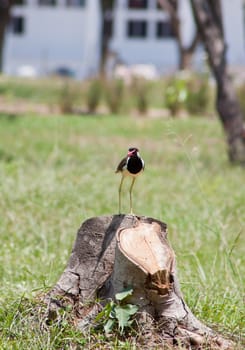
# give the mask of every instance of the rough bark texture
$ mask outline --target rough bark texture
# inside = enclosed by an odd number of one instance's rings
[[[221,4],[219,0],[191,0],[191,3],[196,24],[199,30],[200,36],[206,50],[211,69],[216,80],[217,88],[217,97],[216,102],[217,106],[217,110],[227,136],[229,157],[232,162],[237,162],[245,164],[245,132],[242,113],[227,69],[226,52],[227,48],[225,43],[222,22]]]
[[[0,3],[0,72],[2,71],[3,61],[3,57],[4,41],[6,28],[8,24],[10,17],[10,9],[12,5],[12,0],[1,0]]]
[[[129,297],[128,302],[135,304],[140,308],[137,314],[137,323],[143,339],[140,343],[147,347],[158,344],[158,349],[163,349],[166,344],[181,344],[189,349],[200,349],[204,346],[209,349],[232,349],[232,343],[225,340],[195,318],[183,299],[179,286],[174,253],[167,240],[167,227],[164,223],[152,218],[127,215],[115,215],[111,216],[95,217],[84,222],[79,230],[71,255],[66,268],[54,288],[45,296],[45,300],[48,305],[48,318],[52,318],[58,308],[62,308],[68,303],[73,305],[76,310],[77,319],[76,323],[81,330],[85,330],[92,323],[106,301],[115,298],[115,293],[123,291],[127,287],[132,287],[134,293]],[[100,297],[101,303],[96,302]]]
[[[185,46],[183,43],[181,31],[181,23],[178,14],[178,4],[179,4],[178,0],[158,0],[159,5],[161,6],[164,11],[168,12],[168,13],[170,17],[171,23],[178,47],[179,55],[179,69],[182,70],[191,69],[193,56],[198,44],[199,44],[199,35],[197,31],[195,33],[193,37],[192,41],[189,46]]]
[[[113,16],[112,14],[115,0],[102,0],[100,1],[101,9],[102,20],[101,41],[101,49],[100,70],[100,74],[102,77],[106,77],[105,67],[108,55],[109,50],[110,32],[109,28],[108,27],[108,20],[114,21],[113,20]]]

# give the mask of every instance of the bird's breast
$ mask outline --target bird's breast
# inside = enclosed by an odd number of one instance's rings
[[[132,157],[127,160],[127,167],[126,167],[128,171],[131,175],[136,175],[142,171],[144,165],[141,159],[137,157]]]

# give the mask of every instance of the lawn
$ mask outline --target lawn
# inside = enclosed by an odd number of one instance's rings
[[[240,345],[244,336],[245,311],[244,306],[245,246],[244,229],[245,217],[244,168],[231,166],[227,159],[226,148],[221,127],[217,120],[205,118],[190,118],[184,119],[117,116],[40,116],[32,115],[14,116],[0,115],[0,223],[1,249],[0,260],[0,349],[96,349],[96,339],[108,349],[135,349],[134,344],[113,339],[107,342],[103,334],[93,334],[85,336],[73,328],[65,318],[63,323],[42,329],[33,310],[39,293],[43,293],[51,289],[63,271],[70,254],[77,230],[83,221],[90,217],[118,213],[118,188],[120,177],[114,171],[119,161],[126,153],[129,146],[137,146],[146,164],[145,173],[137,180],[134,190],[134,207],[136,214],[154,217],[167,223],[169,231],[168,238],[176,253],[181,289],[188,304],[197,317],[223,334],[234,339]],[[123,194],[123,212],[129,212],[128,192],[126,187]]]

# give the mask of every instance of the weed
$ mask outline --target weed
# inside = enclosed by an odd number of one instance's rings
[[[124,90],[124,84],[122,80],[116,79],[115,80],[111,80],[106,83],[105,88],[106,88],[105,95],[106,102],[110,112],[115,114],[119,113],[123,103],[123,98],[124,98],[123,94]]]
[[[93,113],[97,110],[102,94],[102,81],[98,79],[93,79],[89,84],[87,92],[86,97],[87,108],[89,113]]]
[[[70,80],[65,80],[63,84],[63,86],[60,93],[60,97],[59,104],[60,110],[62,114],[69,114],[73,112],[75,102],[76,98],[76,93],[74,87],[69,81]]]
[[[200,114],[198,115],[204,114],[210,111],[211,107],[214,103],[214,98],[213,100],[214,94],[213,89],[209,81],[208,75],[199,75],[191,76],[187,83],[188,94],[186,102],[186,108],[189,113],[194,114]]]
[[[242,84],[237,87],[237,94],[239,101],[241,109],[243,116],[244,121],[245,119],[245,98],[244,100],[245,92],[245,84]]]
[[[175,76],[169,79],[168,84],[165,91],[165,105],[170,111],[173,116],[177,115],[180,111],[184,110],[191,114],[197,114],[202,115],[206,114],[212,110],[214,103],[214,90],[210,84],[208,75],[187,75],[186,76],[180,75]]]
[[[170,111],[173,116],[174,116],[179,112],[184,109],[184,107],[188,97],[188,92],[187,83],[185,79],[181,78],[175,78],[170,80],[167,87],[166,88],[165,93],[165,97],[164,102],[165,100],[165,105]]]
[[[117,326],[118,329],[121,335],[123,334],[125,329],[131,327],[133,320],[130,318],[138,312],[138,308],[136,305],[128,304],[125,301],[128,296],[132,295],[133,291],[132,288],[128,288],[120,293],[115,294],[115,301],[111,301],[107,303],[103,309],[96,318],[96,322],[103,320],[104,330],[106,334],[110,333]]]
[[[142,114],[146,114],[149,108],[149,83],[147,83],[147,81],[143,79],[135,78],[132,83],[131,88],[132,95],[134,96],[135,101],[138,112]]]

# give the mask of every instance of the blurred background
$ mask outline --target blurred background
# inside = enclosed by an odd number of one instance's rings
[[[206,61],[204,51],[200,41],[194,42],[197,30],[195,25],[189,0],[174,1],[163,1],[163,6],[156,0],[62,0],[1,0],[2,4],[1,11],[6,10],[6,16],[10,16],[8,23],[1,21],[1,26],[6,25],[5,41],[2,51],[2,70],[5,74],[17,76],[40,77],[56,74],[71,76],[77,79],[85,79],[95,77],[103,68],[108,76],[114,75],[129,79],[131,75],[139,74],[149,79],[155,79],[164,74],[174,73],[178,69],[192,68],[199,71],[203,70]],[[223,24],[227,47],[227,54],[228,60],[235,73],[239,71],[239,79],[243,73],[245,61],[244,42],[244,0],[221,0]],[[171,11],[175,11],[179,22],[176,29],[176,22]],[[189,58],[183,55],[189,47]],[[164,6],[168,2],[172,7]]]

